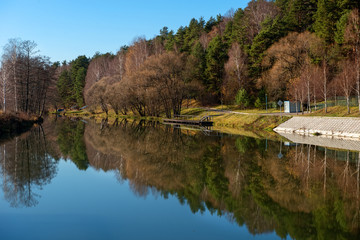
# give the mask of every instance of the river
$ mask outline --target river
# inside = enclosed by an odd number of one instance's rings
[[[329,148],[312,144],[294,143],[280,137],[255,138],[238,135],[231,135],[204,129],[180,128],[154,122],[122,121],[97,123],[93,120],[73,120],[61,118],[47,120],[41,125],[18,137],[0,142],[0,239],[358,239],[360,224],[360,172],[359,153],[353,150]]]

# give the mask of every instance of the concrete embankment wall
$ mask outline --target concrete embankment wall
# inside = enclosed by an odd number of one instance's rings
[[[277,132],[294,133],[305,135],[313,135],[317,133],[327,137],[348,138],[353,139],[360,140],[360,118],[346,118],[324,117],[294,117],[281,124],[273,130]]]

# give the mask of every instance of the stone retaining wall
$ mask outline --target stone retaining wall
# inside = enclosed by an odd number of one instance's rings
[[[321,117],[294,117],[283,123],[273,130],[277,132],[294,133],[305,135],[314,135],[319,134],[326,137],[347,138],[353,139],[360,140],[360,118]]]

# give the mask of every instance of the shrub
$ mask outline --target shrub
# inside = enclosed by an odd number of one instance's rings
[[[238,91],[238,92],[235,98],[235,101],[236,105],[240,106],[241,108],[245,108],[249,106],[250,104],[250,102],[248,94],[246,90],[242,88]]]

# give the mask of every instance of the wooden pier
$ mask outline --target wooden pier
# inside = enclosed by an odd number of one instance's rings
[[[177,124],[191,125],[208,126],[213,126],[213,122],[211,120],[211,116],[208,115],[200,118],[201,119],[196,119],[197,116],[187,115],[176,115],[175,114],[174,119],[163,119],[164,123]]]

